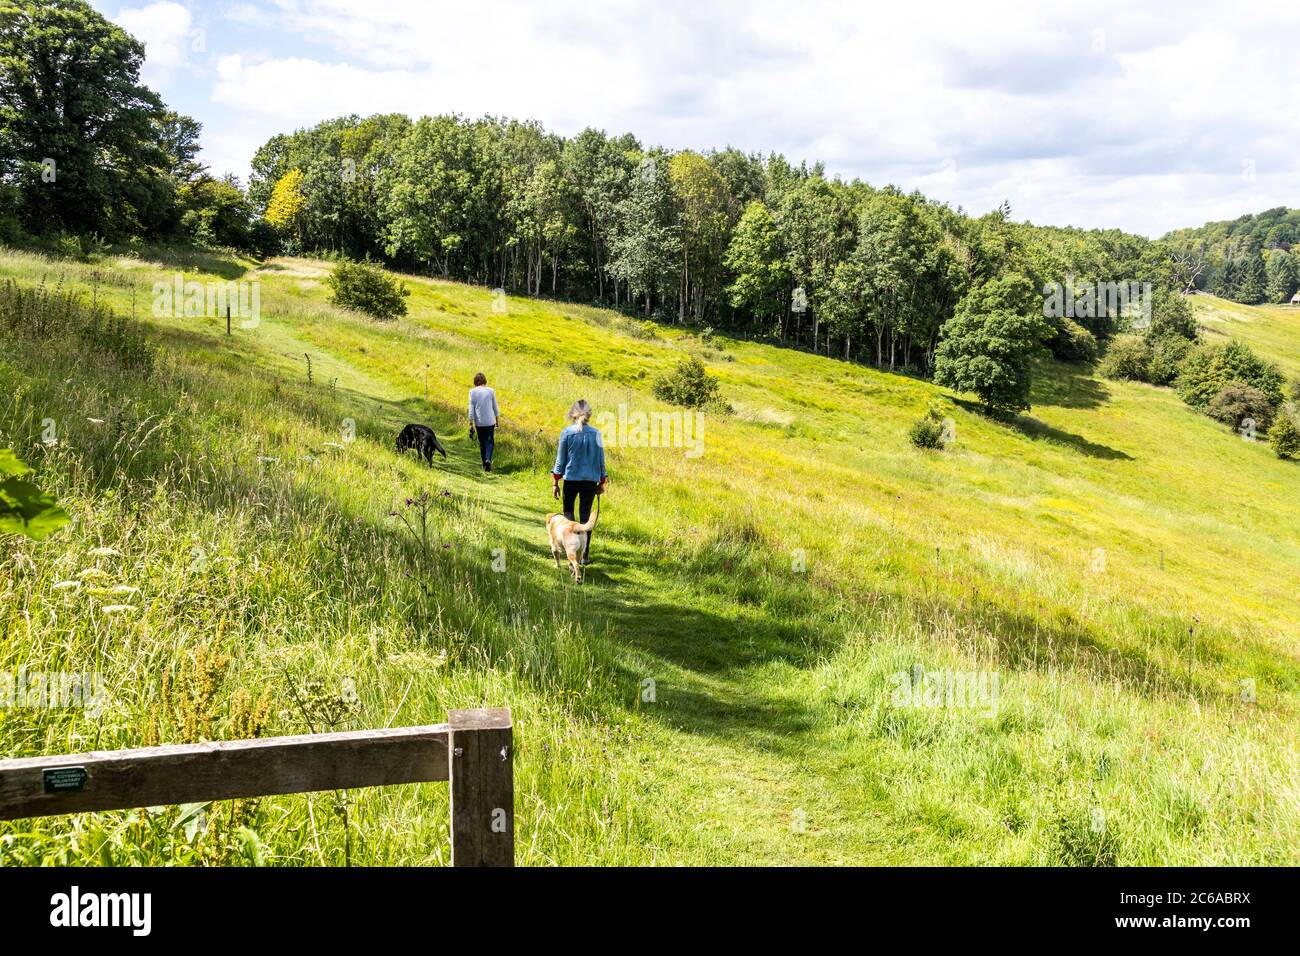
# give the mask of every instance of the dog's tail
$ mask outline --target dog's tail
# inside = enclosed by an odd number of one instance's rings
[[[596,509],[589,521],[583,524],[575,524],[575,530],[585,533],[591,532],[596,525],[600,510],[600,495],[596,495]]]
[[[436,451],[441,454],[444,459],[447,459],[447,454],[444,448],[435,436],[433,439],[433,446]]]

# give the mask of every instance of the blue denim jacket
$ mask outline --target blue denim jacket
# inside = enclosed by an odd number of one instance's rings
[[[565,428],[561,433],[554,467],[552,473],[569,481],[600,481],[606,477],[603,440],[599,431],[589,425],[581,427],[576,423]]]

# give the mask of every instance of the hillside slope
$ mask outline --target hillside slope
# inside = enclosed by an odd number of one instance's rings
[[[1268,305],[1250,306],[1205,294],[1198,294],[1193,300],[1198,321],[1212,342],[1235,338],[1245,341],[1260,354],[1274,361],[1290,376],[1300,376],[1300,307],[1288,305]]]
[[[307,260],[54,263],[10,251],[0,257],[0,276],[80,287],[153,325],[160,357],[148,378],[63,341],[9,348],[0,367],[0,441],[17,446],[77,515],[77,526],[40,545],[10,545],[0,558],[0,670],[100,670],[113,694],[106,712],[7,711],[0,728],[6,755],[137,745],[147,740],[320,730],[336,687],[352,679],[360,699],[339,726],[435,723],[452,707],[505,703],[516,709],[519,852],[523,863],[1294,863],[1300,860],[1300,785],[1296,762],[1300,604],[1300,470],[1188,409],[1169,390],[1103,381],[1081,368],[1044,366],[1030,415],[1003,426],[930,383],[761,344],[700,339],[596,309],[512,298],[496,305],[487,290],[414,278],[408,318],[382,325],[326,305],[323,264]],[[0,854],[12,859],[86,861],[446,862],[446,796],[433,786],[352,793],[346,828],[328,794],[211,808],[207,831],[187,834],[182,812],[114,814],[0,827]],[[706,418],[703,455],[680,448],[609,447],[610,481],[586,586],[558,577],[544,545],[553,441],[570,401],[584,396],[601,410],[660,411],[649,382],[693,352],[720,378],[734,415]],[[187,279],[259,279],[262,320],[227,337],[219,318],[149,318],[150,287],[181,270]],[[481,369],[502,397],[497,473],[481,475],[462,419],[465,389]],[[901,674],[995,678],[997,698],[963,707],[899,699]],[[431,470],[390,450],[401,423],[432,423],[452,453]],[[932,401],[944,404],[958,440],[942,454],[913,449],[905,430]],[[1261,352],[1300,348],[1272,311],[1251,314]],[[429,491],[428,534],[419,535],[420,491]],[[58,445],[41,443],[45,420],[58,423]]]

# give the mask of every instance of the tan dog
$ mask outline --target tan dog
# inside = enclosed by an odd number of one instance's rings
[[[595,528],[599,513],[599,496],[595,511],[588,522],[580,524],[567,518],[564,514],[554,513],[547,515],[547,527],[552,553],[557,569],[561,568],[559,557],[562,551],[566,556],[574,582],[582,582],[582,567],[579,560],[586,550],[589,533]]]

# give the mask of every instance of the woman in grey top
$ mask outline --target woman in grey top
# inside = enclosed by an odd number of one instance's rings
[[[474,377],[474,387],[469,391],[468,410],[471,437],[477,437],[483,467],[486,472],[492,472],[492,460],[494,449],[494,433],[499,417],[497,401],[494,390],[488,386],[485,374],[479,371]]]

